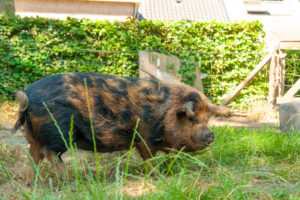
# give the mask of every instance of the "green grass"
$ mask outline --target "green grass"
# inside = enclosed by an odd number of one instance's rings
[[[67,164],[67,181],[59,181],[48,162],[43,162],[37,168],[38,172],[37,180],[32,188],[25,185],[26,161],[26,148],[18,148],[0,143],[0,193],[3,199],[126,199],[136,198],[141,199],[300,199],[300,134],[287,135],[278,133],[278,131],[267,127],[261,130],[239,129],[227,127],[214,128],[217,138],[213,146],[203,151],[191,154],[182,153],[174,154],[159,154],[150,160],[153,167],[146,174],[144,168],[145,164],[136,152],[132,149],[127,152],[121,152],[98,154],[80,151],[72,149],[63,157]],[[100,167],[96,164],[100,161]]]

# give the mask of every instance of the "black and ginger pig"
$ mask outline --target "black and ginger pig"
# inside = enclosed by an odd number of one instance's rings
[[[26,138],[30,144],[29,152],[36,164],[46,156],[50,161],[58,156],[59,160],[55,167],[62,176],[64,167],[61,156],[67,149],[62,137],[42,102],[45,103],[56,120],[67,142],[69,143],[70,120],[72,115],[74,120],[72,141],[81,149],[93,151],[94,147],[86,93],[88,96],[96,143],[97,152],[110,152],[129,149],[138,118],[140,119],[137,130],[148,146],[138,137],[135,138],[134,145],[144,160],[148,159],[158,151],[164,151],[169,148],[178,150],[182,149],[187,152],[192,152],[206,148],[214,141],[215,135],[207,126],[209,115],[228,112],[225,108],[212,104],[202,93],[191,87],[180,83],[166,83],[151,79],[150,80],[127,77],[122,77],[92,73],[67,73],[47,77],[35,82],[24,91],[18,91],[17,98],[20,102],[20,108],[19,119],[15,126],[15,131],[23,125]],[[33,175],[31,170],[28,176],[30,180]],[[83,80],[86,79],[87,91]]]

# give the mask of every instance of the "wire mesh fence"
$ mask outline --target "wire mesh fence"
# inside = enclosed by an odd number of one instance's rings
[[[286,64],[285,83],[285,92],[289,90],[295,83],[299,78],[300,80],[300,52],[299,50],[297,51],[290,51],[286,59]],[[300,89],[295,95],[296,97],[300,97]]]

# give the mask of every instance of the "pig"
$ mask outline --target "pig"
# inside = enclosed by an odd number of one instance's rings
[[[167,152],[169,149],[182,150],[186,152],[194,152],[210,146],[215,141],[215,135],[208,126],[209,116],[217,114],[224,114],[228,112],[226,108],[212,103],[205,95],[194,88],[179,82],[165,82],[152,79],[141,79],[130,77],[122,77],[85,72],[75,72],[53,75],[42,79],[35,82],[23,91],[18,91],[16,97],[20,102],[19,118],[14,127],[14,132],[23,126],[25,136],[29,144],[29,153],[36,165],[46,157],[49,161],[57,160],[55,167],[59,175],[63,177],[65,167],[61,155],[68,150],[65,141],[69,145],[70,137],[71,117],[73,117],[73,129],[72,142],[80,149],[101,152],[111,152],[129,149],[136,125],[139,136],[135,136],[134,146],[145,161],[159,151]],[[28,183],[32,182],[35,170],[30,169],[27,176]],[[53,117],[57,122],[58,127],[54,124]]]

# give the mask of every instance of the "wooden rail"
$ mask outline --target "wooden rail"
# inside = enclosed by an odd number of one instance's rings
[[[222,105],[228,105],[238,94],[254,77],[258,74],[258,72],[262,70],[264,66],[270,62],[272,55],[273,54],[269,53],[254,69],[236,88],[227,98],[227,99],[222,102]]]

